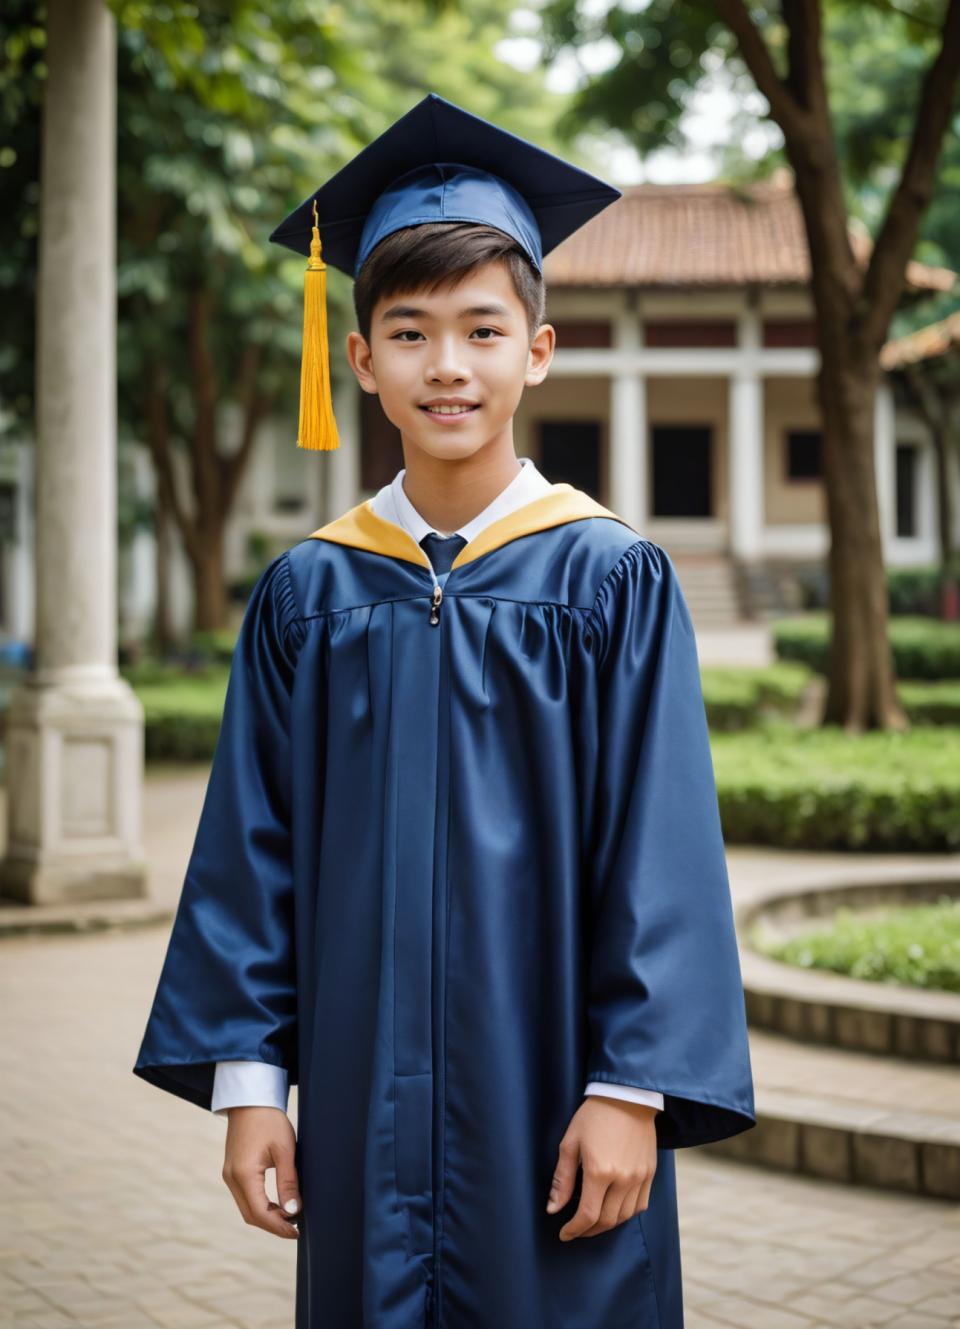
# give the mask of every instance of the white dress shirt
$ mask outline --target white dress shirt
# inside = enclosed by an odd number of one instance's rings
[[[401,469],[390,483],[380,489],[371,502],[375,514],[407,530],[419,545],[425,535],[432,532],[442,536],[458,534],[468,541],[477,536],[484,527],[549,491],[553,487],[529,458],[519,458],[521,469],[500,493],[480,513],[454,532],[435,531],[412,505],[403,487],[405,468]],[[286,1111],[288,1094],[288,1075],[286,1070],[262,1062],[237,1060],[216,1063],[211,1110],[220,1113],[233,1106],[274,1106]],[[663,1109],[663,1095],[656,1091],[618,1083],[591,1081],[586,1084],[585,1095],[594,1094],[637,1102]],[[437,579],[442,582],[448,574],[441,574]]]

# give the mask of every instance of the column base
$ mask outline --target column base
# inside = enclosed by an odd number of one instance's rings
[[[139,897],[146,895],[147,867],[141,843],[141,793],[143,778],[143,708],[129,684],[112,670],[30,677],[12,696],[6,718],[7,782],[7,849],[0,863],[0,899],[39,904]]]

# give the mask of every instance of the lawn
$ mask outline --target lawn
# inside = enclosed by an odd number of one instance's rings
[[[827,970],[870,981],[885,982],[960,993],[960,900],[944,897],[938,903],[899,906],[865,914],[846,907],[837,911],[830,925],[814,929],[785,941],[774,941],[759,928],[751,935],[751,944],[772,957],[800,967]]]

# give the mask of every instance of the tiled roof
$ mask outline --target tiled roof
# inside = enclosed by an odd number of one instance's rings
[[[543,262],[548,286],[737,287],[752,284],[768,286],[808,285],[810,275],[809,254],[801,212],[788,172],[764,182],[742,187],[717,182],[673,185],[645,184],[625,187],[623,195],[550,252]],[[956,275],[950,270],[910,261],[907,271],[907,285],[917,290],[942,291],[951,289]],[[865,265],[873,243],[862,224],[853,222],[850,229],[851,246],[858,260]]]
[[[886,343],[880,352],[880,365],[885,370],[897,369],[920,361],[933,359],[955,348],[960,348],[960,312],[956,312],[942,320],[923,327],[910,334]]]

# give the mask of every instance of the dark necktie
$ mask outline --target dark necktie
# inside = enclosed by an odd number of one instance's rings
[[[467,542],[461,535],[455,534],[444,538],[434,532],[430,532],[420,541],[420,545],[425,551],[437,575],[449,572],[454,558]]]

